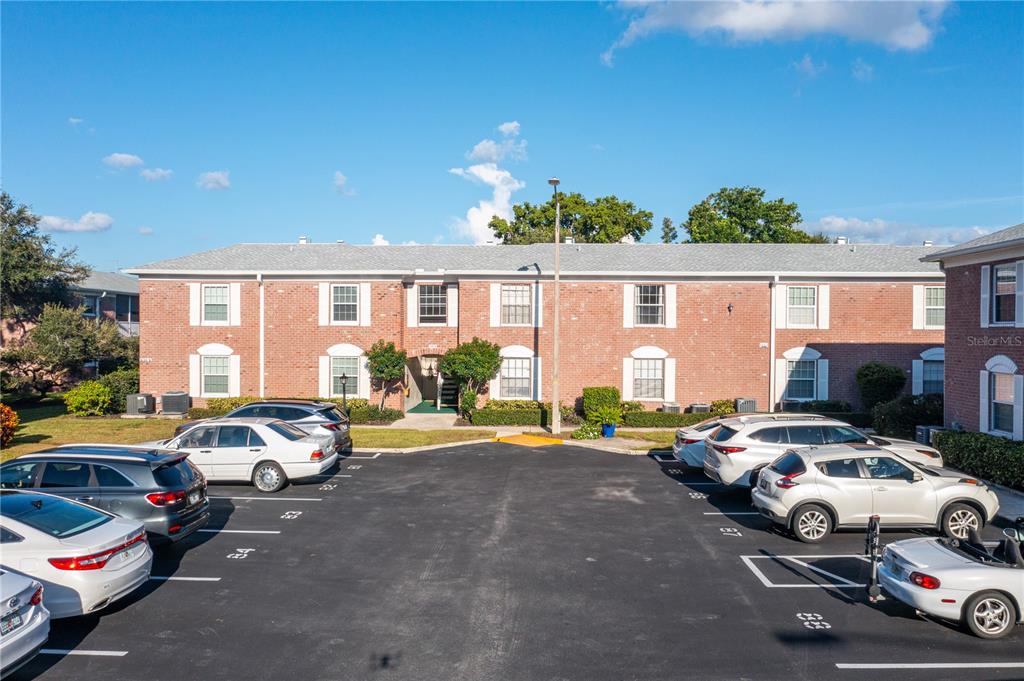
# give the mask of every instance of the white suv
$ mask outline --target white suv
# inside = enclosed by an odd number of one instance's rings
[[[693,468],[702,468],[705,456],[705,439],[727,419],[736,419],[747,421],[763,418],[766,414],[751,414],[743,415],[731,414],[712,417],[695,424],[678,428],[672,448],[674,458],[680,463]],[[813,414],[805,413],[782,413],[770,415],[771,420],[820,420],[824,418]]]
[[[789,451],[761,471],[752,496],[754,506],[762,515],[791,530],[800,541],[817,543],[838,527],[864,527],[872,515],[879,515],[882,528],[928,528],[940,530],[952,538],[965,539],[970,529],[978,531],[998,512],[999,502],[994,492],[981,482],[958,473],[917,465],[872,444],[822,446]]]
[[[713,480],[730,486],[751,487],[756,480],[758,471],[788,450],[798,447],[848,443],[881,446],[905,459],[929,466],[942,466],[941,454],[933,448],[915,442],[869,435],[842,421],[811,416],[795,419],[788,415],[779,414],[725,419],[717,430],[711,432],[705,440],[703,467],[706,475]]]

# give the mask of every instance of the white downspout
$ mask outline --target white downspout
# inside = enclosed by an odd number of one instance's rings
[[[256,277],[259,289],[259,394],[259,398],[265,398],[265,337],[264,332],[265,310],[265,290],[262,273],[257,273]]]
[[[776,342],[776,308],[777,286],[779,279],[779,275],[774,275],[773,280],[769,282],[770,294],[770,323],[769,360],[769,412],[775,412],[776,374],[775,368]]]

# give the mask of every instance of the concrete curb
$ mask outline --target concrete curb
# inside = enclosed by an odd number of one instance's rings
[[[375,453],[388,454],[404,454],[453,447],[493,442],[493,438],[487,438],[483,439],[479,439],[436,444],[417,447],[403,448],[365,448],[355,447],[350,451],[354,454],[371,454]]]

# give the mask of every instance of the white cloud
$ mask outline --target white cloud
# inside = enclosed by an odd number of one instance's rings
[[[809,54],[805,54],[801,60],[792,63],[792,68],[802,75],[807,78],[815,78],[827,69],[827,64],[823,62],[817,64]]]
[[[375,246],[385,246],[390,245],[390,242],[384,238],[383,234],[378,233],[373,236],[372,245]]]
[[[457,221],[454,227],[456,233],[470,238],[475,243],[485,243],[494,239],[494,235],[488,224],[494,215],[507,219],[511,218],[512,212],[511,196],[516,191],[525,187],[524,183],[513,177],[509,171],[498,167],[495,163],[474,164],[467,168],[450,168],[450,173],[468,180],[488,186],[492,189],[491,199],[483,199],[475,206],[468,209],[465,218]]]
[[[979,226],[957,227],[944,227],[921,225],[891,221],[878,218],[866,219],[829,215],[814,223],[804,223],[801,228],[809,232],[822,232],[830,236],[846,236],[853,243],[875,243],[920,244],[927,239],[937,244],[957,244],[977,237],[992,231],[988,228]]]
[[[520,125],[518,121],[511,121],[500,124],[497,129],[505,136],[518,136],[520,132]]]
[[[151,227],[145,226],[141,226],[137,229],[139,234],[145,236],[151,235],[155,232]]]
[[[648,2],[641,0],[620,0],[619,5],[631,18],[625,32],[600,56],[605,65],[612,66],[616,52],[652,34],[663,32],[680,32],[694,37],[709,34],[721,36],[738,43],[768,40],[792,40],[814,35],[838,35],[854,41],[878,44],[892,50],[919,50],[929,45],[939,28],[939,22],[949,4],[945,1],[916,0],[904,2],[857,2],[801,0],[780,0],[773,2],[758,0],[734,0],[714,2]]]
[[[138,156],[133,154],[123,153],[112,153],[102,159],[103,163],[109,166],[120,169],[143,165],[143,160]]]
[[[157,181],[169,179],[172,175],[173,171],[169,169],[157,168],[147,168],[140,170],[140,175],[148,181]]]
[[[69,117],[67,120],[72,127],[77,128],[80,124],[84,122],[84,119],[76,117]]]
[[[200,174],[197,181],[197,186],[203,189],[210,190],[222,190],[230,187],[229,171],[208,171]]]
[[[348,178],[340,171],[335,171],[333,177],[333,185],[336,193],[346,196],[355,196],[355,191],[347,186]]]
[[[114,221],[112,217],[104,213],[90,211],[82,215],[77,221],[57,216],[45,215],[40,220],[40,225],[43,230],[55,232],[97,232],[104,231],[110,228]]]
[[[499,141],[487,138],[477,143],[466,155],[469,160],[491,163],[498,163],[506,159],[521,161],[526,159],[527,155],[526,150],[527,144],[526,140],[517,140],[520,133],[520,125],[518,121],[511,121],[500,124],[497,129],[501,132],[504,139]]]
[[[859,57],[851,64],[851,72],[853,77],[857,80],[863,82],[868,82],[874,79],[874,67]]]

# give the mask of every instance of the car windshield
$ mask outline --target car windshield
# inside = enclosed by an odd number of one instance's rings
[[[709,435],[708,439],[715,442],[722,442],[731,439],[738,431],[726,426],[721,426],[720,428]]]
[[[719,426],[719,421],[717,418],[703,421],[691,427],[694,431],[703,432],[711,430]]]
[[[328,420],[335,423],[341,423],[347,420],[340,411],[335,407],[329,407],[318,411],[319,415]]]
[[[785,476],[790,476],[796,474],[805,472],[806,470],[803,460],[799,455],[794,452],[788,452],[771,464],[770,469],[773,471]]]
[[[276,422],[268,425],[267,427],[277,433],[289,440],[293,441],[300,440],[308,435],[296,427],[284,422]]]
[[[34,494],[18,493],[8,491],[1,492],[3,516],[8,517],[55,538],[69,538],[110,521],[112,516],[90,507],[74,503],[60,498]]]
[[[181,459],[168,462],[167,464],[160,466],[153,471],[153,476],[157,484],[162,487],[188,487],[198,478],[199,474],[196,468],[186,459]]]

